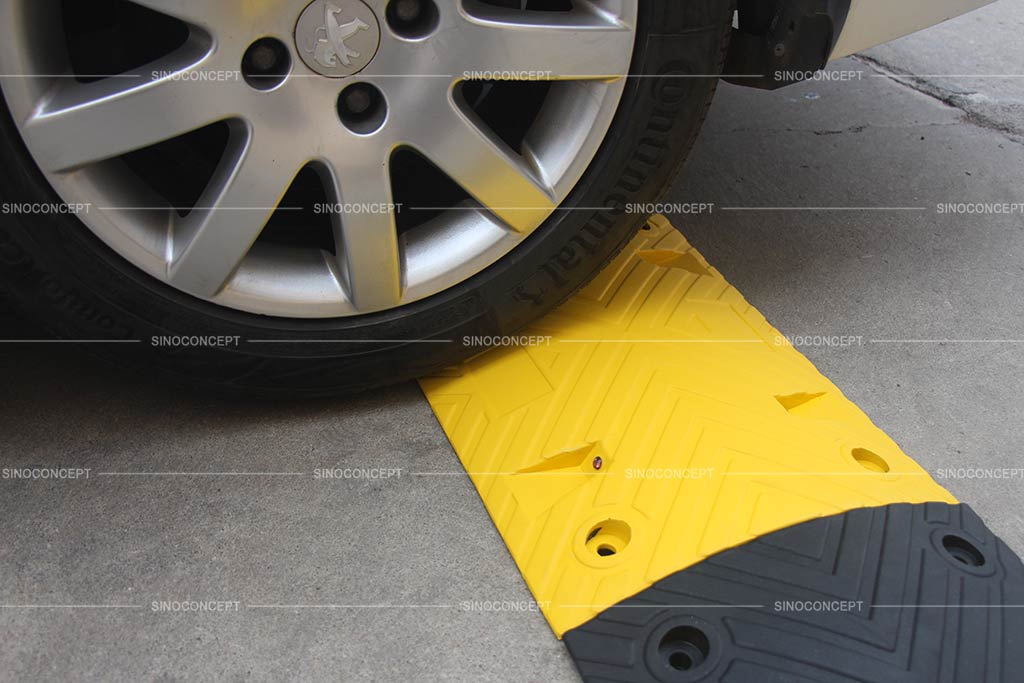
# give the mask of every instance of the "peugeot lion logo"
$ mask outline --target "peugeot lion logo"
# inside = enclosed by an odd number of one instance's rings
[[[367,5],[359,0],[314,0],[301,15],[296,27],[296,44],[303,60],[312,70],[329,77],[344,77],[355,73],[366,67],[374,57],[379,46],[380,38],[379,24],[372,11]]]
[[[345,41],[360,31],[369,30],[370,26],[357,17],[351,21],[341,24],[338,18],[342,13],[342,9],[328,2],[325,6],[325,13],[324,24],[317,29],[315,36],[315,43],[307,47],[307,52],[311,53],[316,62],[327,68],[332,68],[338,66],[339,62],[345,66],[351,66],[353,58],[360,58],[361,54],[347,46]]]

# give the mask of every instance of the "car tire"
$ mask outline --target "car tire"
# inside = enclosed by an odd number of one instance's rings
[[[609,133],[593,161],[561,207],[520,245],[478,274],[438,294],[392,310],[345,318],[306,320],[251,314],[198,299],[156,280],[120,256],[71,215],[7,215],[0,217],[0,285],[6,297],[60,338],[83,341],[91,351],[116,364],[177,384],[261,397],[318,397],[363,391],[431,373],[481,351],[469,339],[513,334],[560,304],[590,280],[626,245],[648,217],[626,206],[655,202],[673,179],[693,145],[709,107],[723,62],[733,14],[732,0],[647,0],[640,2],[636,45],[629,79]],[[0,203],[56,203],[62,201],[28,152],[6,103],[0,113],[0,158],[6,171],[0,178]],[[223,339],[218,345],[165,344],[160,340],[185,336]]]

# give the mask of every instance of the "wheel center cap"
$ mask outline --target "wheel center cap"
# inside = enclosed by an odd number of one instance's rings
[[[337,78],[350,76],[361,71],[372,61],[380,45],[381,32],[379,23],[371,8],[359,0],[315,0],[302,12],[296,26],[295,39],[298,53],[309,68],[324,76]]]

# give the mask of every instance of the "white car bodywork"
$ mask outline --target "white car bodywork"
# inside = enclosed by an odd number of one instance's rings
[[[995,0],[853,0],[847,20],[831,58],[837,59],[886,42],[942,22],[988,4]]]

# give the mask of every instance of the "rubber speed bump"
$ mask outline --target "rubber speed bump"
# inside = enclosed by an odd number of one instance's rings
[[[919,574],[949,572],[987,567],[984,576],[972,574],[989,593],[974,609],[1004,627],[983,632],[1024,637],[1019,611],[1007,610],[1005,597],[1024,584],[1019,561],[1002,545],[993,557],[991,535],[793,347],[662,218],[655,218],[620,257],[582,292],[523,335],[540,343],[489,352],[440,376],[421,380],[422,388],[555,633],[566,640],[583,675],[594,680],[854,680],[827,676],[840,651],[856,659],[887,651],[893,666],[907,663],[893,649],[907,641],[941,647],[954,619],[944,610],[922,607],[923,595],[906,593],[911,586],[946,587],[952,579]],[[795,627],[801,620],[773,605],[860,602],[860,608],[831,615],[839,620]],[[1021,656],[990,641],[983,649],[991,666]],[[866,523],[853,510],[911,510]],[[911,611],[878,607],[878,596],[863,593],[872,586]],[[955,678],[876,678],[869,667],[859,680],[959,680]],[[690,588],[692,577],[709,577],[713,590]],[[926,516],[932,526],[889,520]],[[959,602],[966,595],[949,591],[939,603]],[[777,654],[756,657],[761,640]],[[793,627],[795,641],[772,619]],[[894,559],[886,544],[894,544],[903,560]],[[820,647],[824,633],[837,642]],[[842,530],[868,525],[853,535]]]

